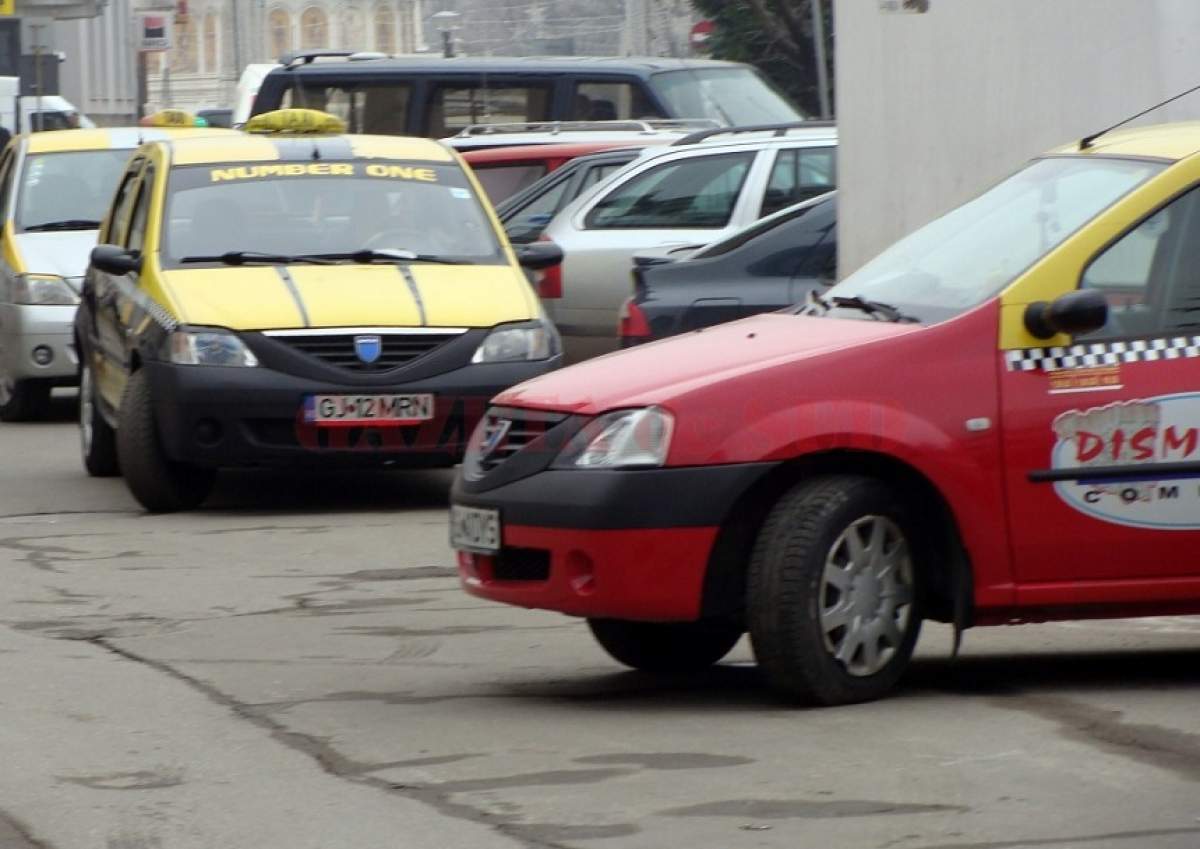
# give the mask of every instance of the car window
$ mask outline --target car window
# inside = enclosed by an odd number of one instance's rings
[[[137,179],[144,164],[144,160],[135,160],[129,167],[122,178],[106,220],[102,240],[110,244],[124,244],[129,218],[129,212],[136,195]]]
[[[13,165],[15,156],[10,148],[0,163],[0,224],[8,218],[10,200],[13,178]]]
[[[766,216],[786,207],[829,191],[836,186],[836,159],[834,147],[818,148],[800,148],[780,150],[776,157],[760,211],[760,216]]]
[[[589,121],[602,120],[655,119],[664,117],[659,109],[652,105],[640,86],[632,82],[590,81],[583,80],[576,83],[572,108],[571,119]]]
[[[652,167],[614,188],[594,207],[588,217],[587,226],[596,229],[644,228],[670,228],[718,229],[727,226],[755,153],[747,152],[693,157]]]
[[[609,162],[597,164],[588,168],[585,172],[580,187],[580,194],[607,178],[608,176],[625,167],[629,161],[623,161],[621,162]]]
[[[543,163],[518,163],[520,164],[489,165],[474,167],[475,174],[493,204],[498,203],[537,181],[547,173],[547,166]]]
[[[567,198],[566,194],[571,184],[569,177],[561,179],[506,217],[505,229],[512,242],[532,242],[540,235]]]
[[[1081,287],[1103,291],[1109,303],[1109,320],[1102,329],[1083,338],[1098,339],[1144,336],[1181,331],[1193,333],[1200,327],[1200,278],[1195,271],[1200,265],[1200,191],[1199,187],[1176,199],[1136,226],[1092,261],[1082,276]]]
[[[307,166],[315,171],[307,176],[287,175],[279,165],[250,162],[172,168],[160,253],[165,265],[180,265],[187,257],[212,257],[236,250],[289,255],[317,253],[348,254],[366,249],[397,250],[433,255],[451,262],[503,264],[505,257],[490,218],[472,190],[465,172],[456,165],[435,163],[407,164],[327,160]]]
[[[154,181],[154,169],[152,165],[146,168],[141,181],[134,204],[127,235],[123,245],[130,250],[139,252],[143,249],[148,221],[150,202],[150,197]]]
[[[553,87],[547,84],[510,84],[476,85],[443,84],[435,86],[427,104],[426,121],[429,135],[436,137],[452,135],[465,127],[476,124],[534,122],[548,119]]]
[[[404,135],[408,133],[407,119],[412,87],[405,83],[388,82],[380,85],[359,84],[353,83],[329,85],[310,84],[296,86],[284,92],[282,108],[296,107],[315,109],[335,115],[346,124],[348,132],[358,134]]]

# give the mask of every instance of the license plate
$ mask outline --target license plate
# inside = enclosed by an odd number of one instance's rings
[[[304,403],[304,421],[318,425],[331,426],[370,425],[407,425],[416,424],[432,419],[434,410],[434,396],[430,394],[388,394],[384,395],[318,395],[306,397]]]
[[[450,516],[450,542],[451,548],[486,553],[495,553],[501,548],[501,525],[499,511],[494,509],[483,509],[452,505]]]

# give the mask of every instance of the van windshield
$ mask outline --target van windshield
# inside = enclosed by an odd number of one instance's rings
[[[434,261],[473,264],[502,264],[505,258],[493,225],[458,166],[419,162],[386,162],[374,160],[341,162],[241,163],[178,167],[171,172],[161,257],[167,267],[217,261],[224,255],[240,253],[277,256],[334,255],[344,257],[365,251],[402,252]]]
[[[1163,162],[1092,157],[1054,157],[1035,161],[984,194],[907,236],[824,294],[831,303],[836,298],[858,298],[888,304],[926,325],[953,317],[1000,293],[1017,277],[1104,210],[1167,166]],[[860,317],[864,314],[838,310],[838,317]]]
[[[729,126],[787,123],[802,120],[804,116],[761,76],[751,68],[732,67],[709,69],[690,69],[657,73],[650,77],[650,85],[667,105],[674,118],[712,119]]]

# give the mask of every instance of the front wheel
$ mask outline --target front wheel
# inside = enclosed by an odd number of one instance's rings
[[[162,447],[154,414],[150,384],[143,369],[130,374],[122,399],[117,432],[117,443],[119,464],[127,485],[134,497],[150,512],[171,512],[198,507],[209,496],[215,480],[215,470],[174,462],[167,457]]]
[[[643,671],[662,674],[695,672],[713,665],[722,659],[740,639],[744,629],[734,623],[704,620],[695,622],[658,623],[608,619],[589,619],[588,624],[596,640],[609,655],[626,666]]]
[[[791,699],[813,704],[832,705],[866,701],[881,697],[897,683],[911,657],[921,626],[920,596],[909,522],[900,499],[883,482],[863,477],[836,475],[804,481],[787,493],[771,511],[756,541],[749,570],[747,605],[751,639],[757,660],[770,685]]]

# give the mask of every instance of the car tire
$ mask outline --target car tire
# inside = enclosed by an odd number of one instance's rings
[[[123,395],[116,436],[118,461],[128,488],[140,504],[152,513],[173,512],[197,507],[209,496],[215,480],[216,470],[171,461],[163,450],[154,414],[150,384],[143,369],[130,375]]]
[[[0,372],[0,421],[9,422],[17,422],[28,421],[45,417],[49,407],[51,385],[50,381],[34,379],[13,380]]]
[[[694,672],[710,667],[726,656],[745,631],[740,625],[722,620],[704,620],[693,622],[659,623],[609,619],[589,619],[588,624],[597,642],[615,660],[634,669],[657,674],[672,674]]]
[[[816,705],[837,705],[878,699],[894,687],[909,663],[921,626],[921,597],[914,536],[901,500],[886,484],[868,477],[841,475],[815,478],[796,485],[775,504],[758,535],[749,566],[747,598],[749,630],[756,659],[770,686],[789,700]]]
[[[82,460],[88,475],[95,477],[111,477],[120,473],[117,455],[116,433],[100,413],[95,400],[96,396],[91,367],[86,364],[81,368],[79,396],[80,437]]]

